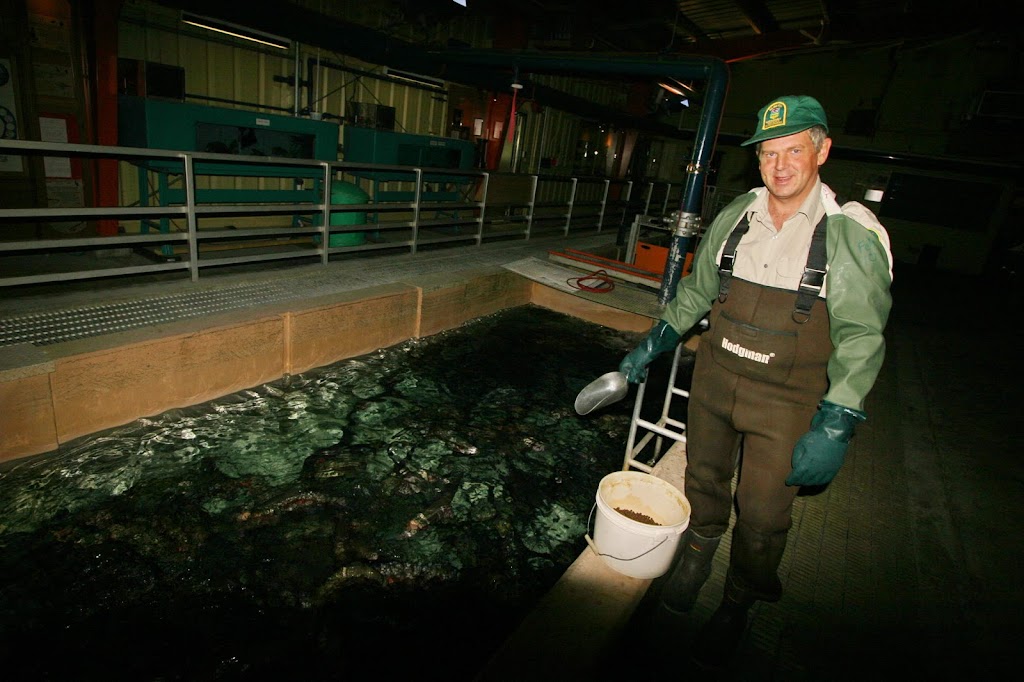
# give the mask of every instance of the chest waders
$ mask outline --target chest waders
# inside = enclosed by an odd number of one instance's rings
[[[737,515],[722,601],[709,621],[697,632],[690,654],[700,665],[717,666],[732,656],[745,630],[749,608],[756,600],[777,601],[783,590],[777,572],[785,547],[797,487],[786,487],[795,443],[805,433],[827,388],[827,364],[832,351],[826,305],[817,295],[823,285],[827,259],[825,243],[827,216],[816,225],[798,292],[765,286],[732,277],[738,242],[750,227],[745,216],[726,240],[719,266],[720,292],[710,311],[709,326],[698,347],[688,406],[685,494],[692,504],[689,538],[663,590],[662,604],[674,611],[672,602],[691,606],[709,574],[712,557],[727,527],[733,505],[732,480],[736,467],[740,467],[735,499]]]
[[[798,292],[755,284],[733,276],[732,269],[740,240],[750,227],[745,216],[727,239],[719,267],[720,293],[710,312],[708,331],[703,334],[698,348],[688,409],[685,493],[693,506],[690,527],[698,537],[719,538],[727,529],[733,503],[732,480],[737,464],[741,468],[736,492],[737,521],[733,534],[727,590],[739,601],[778,600],[783,589],[777,574],[791,523],[792,504],[799,488],[785,485],[796,440],[807,430],[827,387],[827,363],[832,352],[826,303],[817,297],[824,282],[827,257],[825,243],[827,216],[816,225]]]

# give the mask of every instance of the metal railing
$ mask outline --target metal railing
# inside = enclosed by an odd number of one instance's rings
[[[650,212],[650,197],[670,195],[671,184],[648,182],[642,197],[631,181],[533,175],[522,195],[493,208],[488,206],[488,188],[493,175],[485,171],[410,167],[343,161],[324,161],[124,147],[11,140],[0,140],[0,154],[26,156],[42,166],[35,157],[94,159],[112,158],[179,181],[182,187],[166,205],[147,205],[152,197],[144,195],[140,180],[140,205],[63,207],[38,206],[0,207],[0,287],[186,270],[194,282],[205,268],[294,259],[317,260],[325,265],[334,256],[395,248],[415,253],[424,247],[469,241],[478,245],[490,240],[523,238],[588,229],[599,231],[613,222],[617,230],[631,219],[631,212]],[[57,271],[12,274],[11,259],[32,255],[111,250],[145,253],[147,262],[99,268],[100,258]],[[359,204],[330,204],[329,189],[334,181],[349,179],[358,184],[380,176],[398,179],[409,188],[409,201],[371,201]],[[198,185],[231,175],[250,178],[288,178],[301,188],[310,179],[317,190],[238,190],[238,202],[222,201],[230,192],[205,189]],[[138,233],[120,230],[114,235],[75,237],[44,228],[45,224],[104,220],[139,221]],[[428,188],[435,184],[459,188],[456,200],[436,201]],[[331,216],[351,212],[366,213],[366,223],[333,225]],[[332,236],[357,233],[370,237],[356,243],[332,247]],[[240,218],[250,220],[245,224],[201,228],[201,221],[222,222]],[[260,226],[253,224],[276,217],[289,217],[288,226]],[[10,238],[11,225],[22,234],[34,234],[33,239]]]

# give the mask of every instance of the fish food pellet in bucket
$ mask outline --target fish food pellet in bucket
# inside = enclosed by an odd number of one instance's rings
[[[615,511],[629,519],[645,524],[658,526],[662,525],[649,516],[640,512],[637,512],[632,510],[615,507]]]
[[[613,569],[628,576],[644,579],[652,579],[663,575],[669,568],[681,535],[689,524],[690,505],[681,491],[670,483],[654,475],[635,471],[618,471],[606,475],[598,486],[593,538],[587,538],[591,548]]]

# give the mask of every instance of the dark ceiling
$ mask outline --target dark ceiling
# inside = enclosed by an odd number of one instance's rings
[[[978,0],[972,4],[945,0],[633,0],[626,2],[591,0],[467,0],[466,8],[451,0],[367,0],[360,15],[374,17],[374,25],[358,24],[344,2],[331,2],[333,16],[284,0],[242,3],[234,0],[156,0],[161,4],[246,26],[377,64],[443,78],[449,81],[497,91],[508,90],[511,65],[533,54],[535,73],[544,69],[535,62],[563,65],[587,59],[602,66],[601,79],[611,75],[613,65],[641,62],[649,67],[636,72],[651,80],[650,64],[705,63],[712,57],[730,63],[761,57],[842,49],[854,51],[879,46],[939,44],[961,34],[977,33],[990,42],[1020,49],[1021,28],[998,2]],[[676,127],[631,113],[600,110],[590,103],[532,82],[518,74],[537,100],[558,108],[675,137],[682,134]],[[462,19],[477,35],[487,25],[492,50],[482,51],[449,38],[457,32],[439,29]],[[573,75],[597,73],[590,63]],[[503,54],[511,59],[488,61]]]
[[[695,55],[717,57],[729,62],[780,54],[904,43],[940,41],[969,32],[987,32],[995,39],[1020,39],[1021,30],[1000,1],[982,0],[969,3],[946,0],[629,0],[466,0],[465,7],[451,0],[366,0],[379,9],[377,25],[365,26],[373,40],[388,39],[427,49],[446,49],[454,45],[439,45],[437,26],[465,17],[486,18],[491,25],[496,47],[551,52],[635,53],[649,55]],[[162,3],[246,25],[269,23],[269,27],[253,26],[311,44],[311,29],[336,25],[344,12],[323,18],[316,12],[284,0],[244,3],[220,0],[157,0]],[[347,3],[334,3],[330,5],[343,9]]]
[[[397,16],[410,23],[422,22],[425,27],[462,14],[483,14],[505,28],[495,33],[527,35],[529,48],[546,51],[569,51],[715,56],[729,62],[776,54],[897,43],[916,43],[945,40],[953,36],[976,31],[992,33],[993,37],[1021,35],[1021,29],[1008,13],[1008,4],[987,0],[969,3],[946,0],[633,0],[626,2],[583,0],[468,0],[465,9],[451,0],[391,0]]]

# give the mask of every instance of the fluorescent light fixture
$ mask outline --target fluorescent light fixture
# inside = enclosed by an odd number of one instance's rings
[[[250,28],[217,19],[206,17],[188,12],[182,12],[181,21],[190,25],[258,43],[280,49],[288,49],[292,46],[290,40],[269,34]]]
[[[686,96],[682,89],[672,84],[664,82],[659,82],[658,85],[669,92],[681,97]]]
[[[389,78],[402,81],[425,88],[434,89],[444,89],[445,85],[443,80],[423,75],[386,67],[383,74]]]
[[[681,97],[688,97],[687,92],[692,93],[696,93],[696,91],[693,87],[674,78],[667,78],[664,80],[657,83],[662,88],[672,93]]]

